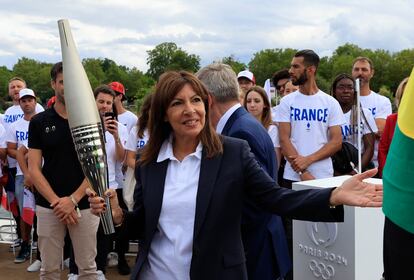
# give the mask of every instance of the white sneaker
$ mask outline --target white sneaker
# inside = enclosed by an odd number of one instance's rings
[[[115,252],[110,252],[107,257],[108,268],[109,267],[114,267],[118,265],[118,254]]]
[[[100,270],[97,270],[97,280],[106,280],[104,273]]]
[[[27,269],[28,272],[38,272],[40,270],[41,266],[41,261],[37,260],[35,260]]]
[[[77,280],[78,279],[78,275],[76,274],[71,273],[69,274],[68,275],[68,280]]]

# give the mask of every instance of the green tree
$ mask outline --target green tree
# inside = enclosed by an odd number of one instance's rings
[[[178,47],[175,43],[171,42],[165,42],[158,45],[152,50],[147,51],[148,56],[147,61],[149,68],[147,73],[152,79],[157,80],[160,75],[166,71],[171,70],[186,70],[191,72],[195,72],[199,69],[200,65],[200,58],[198,55],[190,54]]]
[[[246,69],[247,67],[247,65],[237,60],[233,54],[229,56],[221,59],[220,62],[228,65],[231,66],[231,67],[236,74]]]
[[[1,66],[0,69],[0,108],[4,108],[6,107],[5,103],[8,99],[9,101],[8,92],[8,82],[13,75],[12,71],[10,70],[5,66]]]
[[[129,69],[127,67],[120,65],[118,65],[113,61],[109,59],[105,58],[101,63],[101,67],[104,72],[105,77],[103,82],[105,83],[109,83],[113,81],[119,81],[123,83],[128,79],[128,73]]]
[[[41,102],[45,102],[47,98],[52,95],[52,90],[50,87],[50,69],[53,64],[41,62],[29,58],[23,57],[13,66],[13,75],[21,77],[26,81],[27,87],[32,89],[41,101]]]
[[[97,87],[99,85],[105,83],[106,79],[106,76],[102,66],[103,62],[103,60],[99,58],[98,59],[92,58],[84,58],[82,62],[84,68],[87,75],[92,88],[93,89]]]
[[[390,69],[389,67],[391,63],[392,58],[390,52],[385,50],[378,49],[373,51],[368,49],[363,51],[363,56],[369,57],[372,61],[374,66],[374,75],[370,83],[370,88],[378,93],[382,86],[389,86],[391,82],[389,78],[389,73]]]
[[[331,57],[325,57],[321,59],[321,65],[318,73],[325,82],[328,82],[328,88],[323,88],[324,91],[329,92],[331,84],[336,76],[343,73],[351,74],[352,67],[352,63],[355,58],[362,55],[363,50],[356,45],[347,43],[338,47],[333,53]]]
[[[388,71],[389,79],[389,85],[391,92],[395,93],[397,88],[400,83],[404,78],[409,76],[413,68],[414,60],[414,49],[406,49],[393,54],[392,56],[392,60],[389,66],[389,73]]]
[[[337,48],[334,52],[332,57],[341,56],[346,56],[355,57],[360,56],[363,51],[360,47],[354,44],[349,43],[345,43],[344,45],[337,47]]]
[[[152,92],[152,88],[156,82],[152,78],[145,74],[141,71],[134,67],[134,68],[128,70],[127,77],[125,81],[125,85],[128,89],[127,94],[128,101],[132,102],[136,105],[133,101],[137,99],[139,103],[144,98],[146,94]],[[136,113],[140,106],[135,109]]]
[[[331,81],[332,71],[332,65],[329,61],[329,57],[322,57],[320,60],[319,66],[316,74],[316,79],[318,87],[319,88],[323,91],[329,94]]]
[[[292,58],[297,50],[288,48],[286,49],[266,49],[258,52],[254,54],[252,60],[248,64],[250,71],[254,73],[256,80],[257,85],[263,85],[265,81],[273,75],[273,73],[284,68],[289,68]]]

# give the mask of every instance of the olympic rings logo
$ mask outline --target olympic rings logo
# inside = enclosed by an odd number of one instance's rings
[[[324,263],[315,261],[316,260],[311,260],[309,264],[309,267],[315,277],[319,278],[322,277],[322,279],[327,280],[332,278],[333,276],[334,278],[335,272],[334,267],[331,265],[325,265]]]

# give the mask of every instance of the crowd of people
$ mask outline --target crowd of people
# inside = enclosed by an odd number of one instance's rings
[[[37,103],[35,94],[20,77],[11,78],[8,87],[14,105],[5,111],[0,126],[0,154],[8,180],[4,187],[10,211],[12,200],[19,206],[13,211],[18,238],[13,246],[20,248],[14,262],[22,263],[29,259],[32,241],[37,241],[37,259],[28,267],[28,271],[40,271],[40,279],[60,279],[62,254],[69,259],[69,279],[105,279],[106,268],[112,257],[117,256],[118,272],[123,275],[131,274],[132,279],[292,279],[292,219],[316,221],[343,221],[343,205],[378,207],[382,204],[382,186],[361,182],[365,178],[382,175],[372,168],[383,167],[395,123],[389,99],[371,90],[370,81],[374,74],[374,66],[368,57],[356,57],[349,74],[340,74],[334,80],[329,94],[319,89],[316,80],[319,58],[313,50],[302,50],[295,54],[289,67],[275,71],[270,83],[281,99],[275,105],[271,90],[256,85],[254,74],[247,69],[237,74],[227,65],[215,62],[193,74],[183,71],[170,71],[161,75],[154,91],[146,97],[139,113],[130,112],[124,106],[126,91],[122,83],[117,81],[94,88],[95,102],[103,123],[110,198],[116,234],[105,235],[98,217],[108,206],[92,191],[79,163],[70,131],[65,103],[63,66],[60,61],[51,68],[51,86],[56,94],[45,110]],[[338,188],[319,190],[292,191],[292,184],[299,181],[326,178],[344,174],[355,175]],[[140,240],[137,262],[132,271],[125,258],[130,240]],[[358,174],[358,160],[345,157],[346,168],[339,168],[338,158],[344,157],[343,149],[360,151],[362,155],[361,169],[366,172]],[[36,214],[30,221],[23,217],[25,200],[34,195]],[[357,112],[356,79],[360,79],[361,111]],[[406,79],[398,90],[396,101],[401,99]],[[362,137],[362,146],[358,147],[358,129]],[[356,122],[359,112],[362,122]]]

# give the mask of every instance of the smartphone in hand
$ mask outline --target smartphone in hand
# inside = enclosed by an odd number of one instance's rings
[[[115,119],[115,114],[112,112],[105,112],[104,114],[105,120],[107,117],[111,117],[111,119]]]

